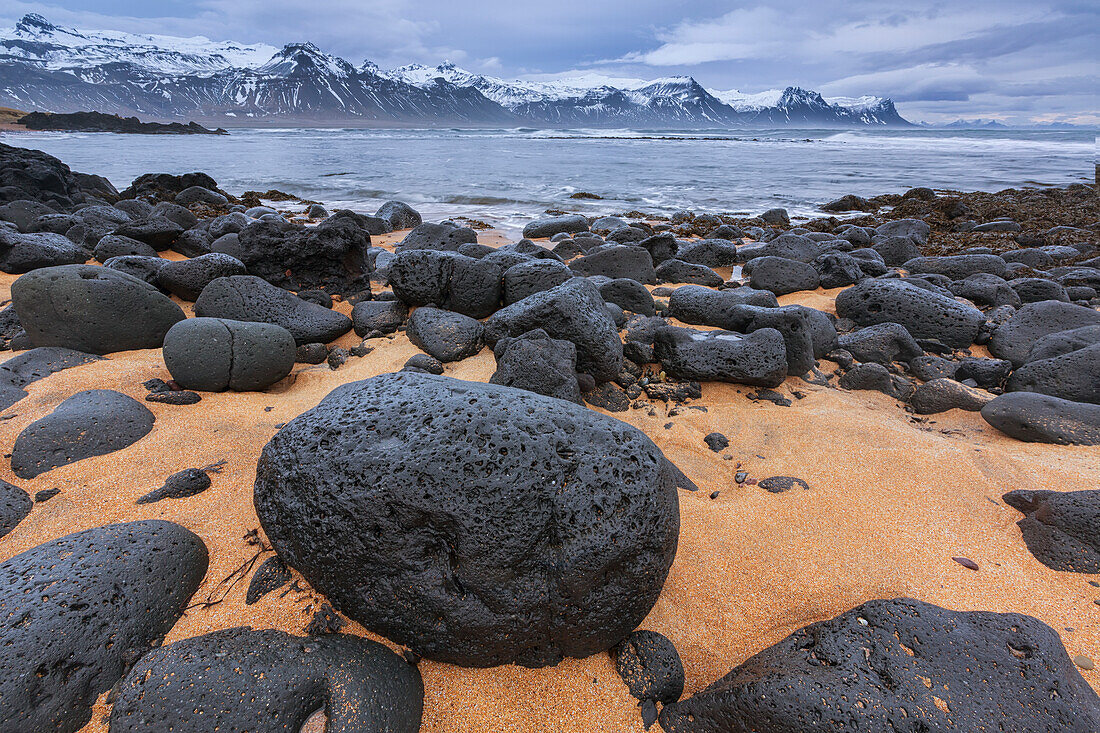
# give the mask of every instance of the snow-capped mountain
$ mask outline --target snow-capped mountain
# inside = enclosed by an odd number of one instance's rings
[[[555,81],[510,81],[472,73],[447,62],[433,68],[415,64],[383,72],[369,59],[357,67],[308,43],[292,43],[280,49],[263,45],[105,31],[81,31],[59,27],[32,13],[0,36],[0,105],[29,110],[68,112],[90,110],[159,119],[193,119],[221,123],[237,120],[276,118],[284,122],[399,122],[405,124],[508,124],[525,125],[706,128],[738,126],[826,126],[907,125],[888,99],[825,100],[818,93],[794,87],[757,94],[708,91],[690,77],[673,77],[648,81],[589,76]]]

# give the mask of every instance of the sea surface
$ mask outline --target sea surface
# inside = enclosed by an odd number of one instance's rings
[[[141,173],[204,171],[231,193],[277,189],[326,204],[371,213],[386,199],[404,199],[432,221],[465,215],[513,232],[549,209],[602,214],[634,210],[667,214],[680,209],[719,213],[757,213],[779,205],[795,215],[821,215],[817,207],[846,193],[869,196],[923,186],[939,189],[998,191],[1008,187],[1064,185],[1095,180],[1097,131],[947,130],[705,130],[367,129],[230,129],[230,136],[152,136],[99,133],[0,133],[1,142],[44,150],[82,172],[104,175],[120,190]],[[598,194],[603,200],[574,200],[569,195],[580,191]]]

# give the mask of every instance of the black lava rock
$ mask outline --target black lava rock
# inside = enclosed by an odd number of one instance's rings
[[[1100,490],[1091,490],[1067,492],[1017,490],[1004,494],[1004,501],[1026,515],[1018,523],[1027,547],[1040,562],[1053,570],[1094,574],[1100,572]]]
[[[126,273],[157,287],[157,276],[159,272],[169,261],[158,256],[154,257],[130,255],[109,258],[103,263],[104,267]]]
[[[680,248],[678,252],[674,252],[675,257],[683,262],[705,266],[710,268],[719,267],[728,267],[733,265],[738,261],[737,246],[730,242],[722,239],[705,239],[686,244]]]
[[[902,267],[912,274],[934,274],[943,275],[954,281],[961,280],[973,274],[982,273],[1003,276],[1006,270],[1006,263],[1004,259],[996,255],[988,254],[964,254],[960,255],[921,257],[915,258],[904,263]]]
[[[745,336],[722,331],[701,332],[683,328],[665,327],[655,333],[654,353],[666,372],[681,378],[702,381],[720,381],[770,387],[778,386],[787,377],[787,354],[782,334],[774,328],[763,328]]]
[[[14,529],[30,512],[33,506],[33,502],[28,494],[24,490],[0,479],[0,538],[4,537]]]
[[[253,576],[246,594],[246,605],[252,605],[265,595],[289,583],[292,576],[284,561],[276,555],[263,562]]]
[[[770,292],[744,287],[731,290],[717,291],[697,285],[686,285],[675,289],[669,299],[668,314],[684,323],[729,328],[721,324],[729,323],[728,311],[736,305],[750,305],[768,308],[778,308],[778,303],[774,294]]]
[[[70,464],[83,459],[106,454],[128,447],[150,432],[154,422],[154,416],[148,409],[129,396],[110,390],[97,389],[77,393],[60,403],[52,413],[31,423],[16,437],[11,460],[13,472],[21,478],[33,478],[54,468]]]
[[[154,647],[175,624],[204,577],[208,562],[207,549],[198,537],[182,527],[166,521],[152,520],[105,526],[72,534],[36,547],[0,564],[0,697],[0,730],[13,731],[73,733],[89,722],[97,697],[111,688],[133,662]]]
[[[185,389],[216,392],[231,389],[239,391],[262,390],[286,377],[292,371],[296,357],[295,339],[287,329],[275,324],[197,317],[182,321],[171,328],[164,340],[163,353],[165,364],[175,381]]]
[[[984,320],[981,311],[943,295],[901,281],[867,279],[840,293],[836,299],[837,315],[865,326],[890,322],[898,323],[905,327],[915,339],[938,339],[951,347],[962,348],[972,344]]]
[[[599,286],[599,290],[605,301],[619,306],[622,310],[646,316],[654,316],[656,312],[654,300],[645,286],[635,280],[624,278],[619,278],[607,281]]]
[[[675,553],[680,523],[674,470],[658,448],[638,429],[580,406],[517,389],[404,372],[339,386],[316,407],[288,423],[264,448],[257,470],[254,501],[262,526],[280,556],[346,616],[428,658],[473,667],[508,663],[541,666],[606,650],[623,639],[649,612],[661,589]]]
[[[1011,437],[1028,442],[1091,445],[1100,445],[1100,405],[1074,402],[1056,397],[1033,392],[1010,392],[997,397],[981,409],[981,416],[991,425]]]
[[[403,325],[408,317],[408,307],[398,300],[388,301],[370,300],[357,302],[353,307],[351,316],[353,327],[357,335],[364,337],[371,333],[386,334],[395,332]]]
[[[608,245],[572,261],[569,266],[577,274],[585,276],[602,275],[611,278],[627,278],[645,284],[655,284],[657,280],[651,256],[645,248],[629,245]]]
[[[1100,699],[1072,664],[1055,630],[1027,615],[951,611],[911,599],[872,600],[833,619],[811,624],[749,659],[720,680],[685,701],[666,705],[659,719],[666,733],[803,733],[814,730],[903,731],[973,731],[989,729],[1035,733],[1082,733],[1100,729]]]
[[[409,318],[406,333],[412,343],[440,361],[445,363],[464,359],[476,355],[484,345],[483,333],[485,328],[479,321],[461,314],[425,306],[417,308]]]
[[[723,434],[716,431],[705,436],[704,441],[710,449],[715,452],[719,452],[729,446],[729,439]]]
[[[182,390],[180,391],[173,391],[153,393],[146,396],[144,400],[158,403],[176,405],[190,405],[195,404],[201,401],[201,397],[197,393],[190,391]]]
[[[979,411],[992,400],[993,396],[989,393],[975,389],[949,378],[936,378],[916,387],[910,399],[913,408],[919,414],[935,414],[952,409],[961,409],[969,411]]]
[[[485,339],[492,346],[505,336],[517,336],[540,327],[552,338],[568,340],[577,346],[577,369],[590,374],[598,381],[611,381],[619,375],[622,363],[622,346],[617,327],[606,309],[604,301],[594,283],[582,278],[574,278],[547,291],[536,293],[496,312],[485,324]]]
[[[240,275],[216,279],[206,286],[195,303],[196,316],[239,321],[270,323],[281,326],[291,333],[298,345],[309,343],[328,343],[351,330],[352,322],[348,316],[303,300],[289,292],[275,286],[256,276]]]
[[[842,375],[838,382],[841,388],[851,390],[868,390],[879,391],[892,396],[899,396],[895,387],[890,372],[883,365],[871,362],[866,363],[858,364]]]
[[[411,229],[422,224],[422,216],[408,204],[400,201],[386,201],[377,211],[375,216],[385,220],[393,230]]]
[[[210,731],[298,731],[315,710],[325,711],[327,733],[355,733],[359,731],[386,731],[392,733],[416,733],[420,726],[423,702],[423,685],[418,669],[379,643],[349,636],[296,637],[277,630],[254,630],[248,627],[237,627],[183,640],[146,654],[124,679],[110,715],[111,733],[140,733],[171,730],[177,733],[206,733]]]
[[[403,370],[413,371],[437,375],[442,375],[444,370],[443,364],[437,359],[427,354],[415,354],[406,361]]]
[[[630,407],[630,398],[624,389],[614,382],[604,382],[592,385],[592,389],[583,389],[583,399],[585,403],[611,412],[624,412]]]
[[[162,214],[151,213],[124,223],[114,230],[115,234],[142,242],[159,252],[170,248],[184,231],[188,228]]]
[[[1008,391],[1020,391],[1037,392],[1076,402],[1100,404],[1100,341],[1087,347],[1078,349],[1055,357],[1030,361],[1015,371],[1007,381]]]
[[[499,340],[494,348],[497,367],[489,381],[494,384],[527,390],[535,393],[568,401],[583,404],[576,374],[576,346],[570,341],[550,338],[543,329],[537,329],[516,337],[506,337]]]
[[[38,269],[20,277],[11,287],[13,304],[31,342],[36,346],[60,346],[95,354],[136,349],[159,348],[169,327],[186,317],[179,306],[147,282],[116,270],[88,265],[68,265]]]
[[[455,253],[430,250],[413,250],[399,253],[391,261],[389,267],[389,280],[394,294],[400,301],[412,306],[434,305],[478,319],[487,317],[500,307],[504,266],[486,259],[476,259]]]
[[[1008,322],[998,327],[993,333],[989,345],[990,352],[995,356],[1010,361],[1016,368],[1023,364],[1033,346],[1039,339],[1054,333],[1100,324],[1100,312],[1087,307],[1056,301],[1044,301],[1024,305]]]
[[[710,287],[718,287],[724,282],[722,277],[709,267],[700,264],[690,263],[677,259],[667,259],[657,266],[655,272],[658,282],[665,283],[687,283]]]
[[[839,347],[848,351],[857,361],[887,364],[897,361],[907,362],[925,353],[904,327],[895,323],[881,323],[861,329],[853,333],[840,336],[838,340]]]
[[[47,232],[21,234],[0,229],[0,271],[13,274],[22,274],[39,268],[84,263],[88,258],[87,253],[63,235]]]
[[[759,481],[759,487],[771,493],[781,493],[796,487],[806,490],[810,488],[808,484],[805,480],[796,477],[782,476],[772,476]]]
[[[558,217],[543,219],[527,224],[523,231],[523,237],[528,239],[547,238],[559,233],[573,233],[589,231],[589,221],[582,215],[564,215]]]
[[[94,250],[94,256],[97,261],[104,263],[109,259],[119,256],[134,256],[159,257],[156,250],[143,242],[116,234],[109,234],[99,240]],[[54,264],[68,264],[59,262]]]
[[[137,504],[146,504],[170,498],[174,499],[185,498],[201,493],[210,487],[211,479],[206,471],[196,468],[188,468],[169,476],[162,487],[149,492],[138,499]]]
[[[227,254],[213,252],[182,261],[172,261],[160,268],[157,277],[157,285],[185,301],[195,301],[207,285],[217,278],[246,274],[247,270],[244,264],[238,259]]]
[[[573,272],[563,263],[553,260],[534,260],[514,265],[505,270],[503,276],[503,303],[507,305],[517,302],[534,293],[548,290],[565,282],[574,276]]]
[[[636,630],[611,650],[618,673],[634,697],[640,700],[650,700],[668,704],[679,700],[685,684],[684,672],[679,655],[671,641],[657,632],[646,630]]]
[[[800,291],[816,289],[820,283],[820,276],[815,266],[799,261],[776,256],[757,257],[751,261],[750,286],[758,289],[771,291],[778,296]]]
[[[13,357],[0,365],[0,409],[6,409],[27,395],[24,386],[57,372],[99,360],[100,357],[60,347],[39,347]]]
[[[277,219],[256,221],[241,229],[238,236],[242,262],[250,272],[277,286],[296,291],[317,288],[339,293],[354,293],[369,287],[367,252],[371,241],[369,231],[353,216],[335,214],[315,227],[305,227],[289,224]]]
[[[460,227],[448,222],[442,223],[423,223],[414,227],[404,239],[396,246],[395,251],[399,253],[419,249],[441,251],[455,251],[464,244],[471,243],[477,243],[477,234],[473,229],[466,227]]]

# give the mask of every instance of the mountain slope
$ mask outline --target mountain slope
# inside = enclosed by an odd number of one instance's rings
[[[621,88],[593,79],[590,86],[581,83],[508,81],[469,72],[447,62],[433,68],[412,64],[385,73],[369,60],[357,67],[308,43],[291,43],[278,50],[270,46],[106,31],[81,31],[55,26],[39,15],[26,15],[12,30],[0,33],[0,105],[52,112],[96,111],[161,119],[196,119],[219,123],[242,118],[308,122],[360,121],[420,124],[498,124],[521,125],[710,128],[738,126],[838,126],[907,125],[888,100],[870,97],[829,103],[817,93],[796,88],[754,95],[706,90],[689,76],[646,81],[612,80]]]

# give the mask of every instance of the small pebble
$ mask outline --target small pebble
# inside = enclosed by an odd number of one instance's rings
[[[41,503],[46,501],[60,493],[60,488],[52,488],[39,491],[35,494],[35,502]]]
[[[978,564],[968,558],[964,557],[953,557],[952,559],[956,562],[964,567],[975,571],[979,570]]]
[[[1093,670],[1095,665],[1093,661],[1090,657],[1083,655],[1075,655],[1073,659],[1074,664],[1080,668],[1086,670]]]
[[[712,500],[718,498],[720,492],[717,489],[710,494],[710,497]]]
[[[738,471],[735,475],[735,482],[739,484],[743,484],[748,477],[748,473],[744,471]]]

